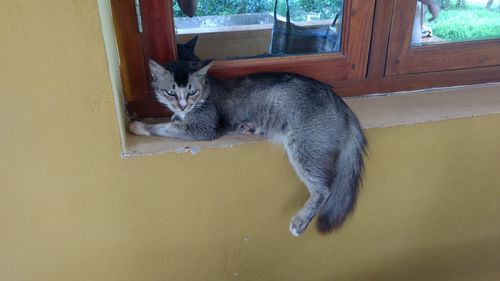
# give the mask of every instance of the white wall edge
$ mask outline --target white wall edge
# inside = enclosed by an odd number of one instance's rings
[[[123,91],[120,74],[119,66],[120,62],[115,34],[110,1],[108,0],[97,0],[101,24],[101,29],[105,47],[109,73],[112,87],[116,117],[118,124],[121,148],[122,153],[127,150],[126,141],[126,122],[127,118],[125,112],[125,105],[123,95]]]

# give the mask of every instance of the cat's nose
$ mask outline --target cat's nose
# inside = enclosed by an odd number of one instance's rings
[[[180,98],[182,99],[179,99],[178,104],[179,108],[183,111],[187,108],[188,103],[187,102],[184,98]]]

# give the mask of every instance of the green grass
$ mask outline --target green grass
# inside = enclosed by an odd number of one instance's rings
[[[500,9],[497,8],[490,11],[484,8],[468,6],[464,8],[446,10],[442,10],[436,20],[427,24],[432,30],[434,35],[448,41],[459,41],[497,38],[500,37]]]

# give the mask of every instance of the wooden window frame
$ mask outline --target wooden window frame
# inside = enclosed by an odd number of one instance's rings
[[[172,11],[172,0],[141,0],[141,10],[143,33],[138,33],[133,1],[110,0],[113,11],[113,15],[119,48],[121,63],[121,72],[128,112],[131,116],[148,117],[169,115],[170,113],[156,102],[148,85],[149,75],[145,64],[150,58],[162,63],[173,62],[177,58],[174,25]],[[342,28],[342,38],[341,51],[337,53],[248,59],[220,61],[216,61],[210,70],[210,74],[217,77],[235,77],[257,72],[292,72],[311,77],[329,84],[339,81],[354,79],[363,79],[366,74],[372,27],[372,22],[375,0],[345,0]]]
[[[209,72],[216,77],[234,77],[256,72],[270,71],[275,72],[294,72],[318,79],[331,85],[335,92],[341,96],[350,96],[448,86],[483,83],[500,81],[500,40],[492,40],[441,44],[433,46],[411,47],[410,42],[414,14],[417,0],[345,0],[344,11],[341,53],[234,60],[230,61],[217,61]],[[147,61],[152,58],[162,63],[174,61],[177,55],[172,10],[172,0],[140,0],[143,29],[143,33],[137,32],[134,0],[110,0],[114,21],[120,59],[120,69],[128,114],[133,118],[160,117],[172,114],[155,100],[151,91],[147,66]]]
[[[481,61],[482,50],[486,50],[491,58],[491,45],[496,45],[497,59],[499,53],[497,40],[439,44],[440,45],[410,48],[410,41],[415,10],[417,0],[376,0],[373,29],[367,75],[365,79],[358,79],[336,82],[332,88],[342,96],[355,96],[376,93],[382,93],[413,90],[429,88],[488,83],[500,81],[500,62],[496,60]],[[395,71],[394,64],[397,58],[398,52],[405,53],[399,60],[399,64],[411,65],[420,61],[419,69],[413,69],[409,67]],[[456,50],[462,48],[464,58],[459,66],[454,60],[461,52]],[[410,64],[406,59],[413,60]]]
[[[411,1],[405,0],[394,0],[394,10],[390,33],[386,74],[388,76],[449,70],[491,66],[500,64],[500,39],[469,41],[439,44],[416,46],[411,46],[411,38],[412,34],[413,20],[416,10],[416,0]]]

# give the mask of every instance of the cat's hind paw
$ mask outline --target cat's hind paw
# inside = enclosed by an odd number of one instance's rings
[[[244,134],[255,134],[256,128],[252,123],[243,123],[239,125],[238,129],[239,133]]]
[[[293,236],[298,237],[302,235],[305,231],[310,222],[310,221],[299,218],[301,217],[297,215],[293,217],[290,223],[290,227],[289,228],[290,232]]]
[[[241,123],[238,128],[239,133],[244,134],[265,135],[262,129],[258,127],[253,123],[247,122],[244,123]]]
[[[151,135],[149,131],[146,129],[146,125],[143,123],[138,121],[134,121],[129,124],[129,128],[130,132],[136,135],[150,136]]]

